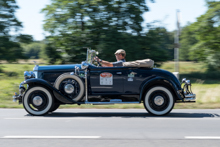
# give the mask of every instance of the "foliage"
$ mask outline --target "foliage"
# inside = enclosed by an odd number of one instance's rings
[[[17,59],[24,58],[23,54],[22,53],[22,49],[19,43],[11,41],[10,41],[9,37],[5,36],[0,36],[0,58],[1,60],[5,60],[10,61],[8,62],[15,61]]]
[[[14,0],[0,0],[0,36],[8,36],[9,33],[11,29],[18,30],[19,30],[19,29],[22,25],[21,26],[21,22],[19,22],[16,18],[14,14],[16,10],[17,8],[18,10],[18,6],[16,5],[16,1]]]
[[[143,43],[143,49],[148,56],[156,62],[163,62],[168,60],[172,60],[173,58],[173,43],[174,37],[173,33],[168,32],[165,28],[161,27],[156,27],[158,28],[153,28],[149,30],[146,34],[146,38],[145,36],[142,45]]]
[[[48,46],[47,49],[47,55],[50,59],[51,63],[55,63],[57,59],[55,58],[62,58],[63,62],[67,62],[69,61],[78,63],[85,59],[85,55],[86,53],[83,47],[90,47],[99,50],[100,54],[100,58],[111,61],[115,61],[114,53],[117,49],[121,48],[125,49],[127,53],[127,57],[129,61],[133,60],[150,58],[158,62],[163,62],[169,59],[173,60],[173,34],[166,31],[166,28],[151,28],[147,33],[143,33],[143,29],[141,23],[143,22],[142,13],[148,11],[145,0],[126,0],[128,1],[120,0],[116,1],[108,0],[90,0],[92,1],[84,0],[79,1],[73,0],[52,0],[52,4],[42,10],[46,15],[46,20],[43,28],[51,34],[46,38]],[[56,56],[60,53],[60,57]],[[50,53],[51,50],[54,53]]]
[[[126,54],[127,61],[130,61],[144,59],[148,58],[152,59],[156,62],[162,62],[166,61],[170,58],[172,58],[170,52],[172,53],[173,48],[172,47],[173,40],[172,35],[168,32],[167,32],[165,28],[150,28],[148,32],[143,34],[140,36],[135,36],[129,33],[122,33],[115,30],[114,32],[108,32],[110,33],[105,35],[107,35],[102,41],[98,47],[100,52],[101,52],[100,57],[100,58],[107,59],[111,61],[115,61],[115,58],[114,53],[117,49],[122,48],[126,50]]]
[[[45,50],[44,52],[44,46],[45,46],[43,42],[33,42],[29,44],[22,44],[22,46],[24,50],[24,55],[29,59],[34,59],[45,58],[44,55]]]
[[[21,22],[19,22],[16,18],[14,14],[16,10],[18,7],[16,4],[15,0],[0,0],[0,59],[3,60],[14,61],[17,59],[25,57],[22,54],[22,49],[19,44],[13,41],[12,42],[12,38],[9,34],[10,31],[17,31],[22,27]]]
[[[60,51],[59,53],[56,48],[51,44],[49,43],[45,45],[44,48],[44,53],[48,56],[48,60],[50,64],[53,64],[60,59],[61,59]]]
[[[192,28],[191,30],[191,24],[188,24],[188,25],[182,28],[182,30],[180,38],[180,50],[179,54],[180,56],[180,60],[184,61],[188,61],[192,60],[195,61],[199,59],[197,59],[198,57],[198,53],[196,53],[197,57],[190,55],[192,52],[190,49],[191,47],[197,43],[198,43],[198,40],[196,38],[195,32]],[[195,54],[194,52],[193,54]]]
[[[220,53],[220,44],[219,40],[220,34],[220,2],[211,0],[207,0],[208,11],[203,15],[197,18],[197,22],[194,23],[186,27],[184,31],[183,32],[182,42],[184,47],[181,48],[183,53],[184,52],[188,50],[185,48],[189,48],[189,59],[194,60],[202,61],[207,63],[208,67],[212,70],[220,70],[220,63],[219,65],[220,59],[219,57]]]
[[[16,37],[16,40],[21,43],[25,43],[28,44],[34,42],[33,36],[31,35],[24,34],[20,34],[20,35]]]

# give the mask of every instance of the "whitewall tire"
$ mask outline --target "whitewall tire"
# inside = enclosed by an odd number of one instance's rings
[[[25,94],[23,98],[23,105],[25,109],[28,113],[32,115],[39,116],[47,114],[52,107],[54,103],[53,97],[52,96],[50,92],[45,88],[40,86],[36,86],[29,89]]]
[[[57,79],[54,84],[54,87],[57,89],[63,94],[75,101],[78,101],[82,99],[84,95],[84,91],[85,91],[84,85],[82,81],[79,77],[75,75],[71,75],[67,73],[60,75]],[[62,83],[68,83],[66,85],[73,89],[72,90],[71,92],[71,90],[67,92],[65,90],[65,85]],[[67,85],[68,84],[69,82],[69,85]]]
[[[165,115],[169,113],[173,108],[174,104],[174,100],[172,92],[167,88],[162,86],[155,86],[148,90],[144,98],[144,105],[146,110],[151,114],[160,116],[161,115]]]

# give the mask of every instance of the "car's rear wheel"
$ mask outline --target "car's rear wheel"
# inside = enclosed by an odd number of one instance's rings
[[[67,74],[64,74],[60,75],[57,79],[54,84],[54,87],[57,89],[63,94],[71,99],[75,101],[79,101],[83,98],[85,89],[84,86],[83,82],[82,81],[78,76],[74,75]]]
[[[146,94],[144,98],[144,105],[146,110],[151,114],[160,116],[161,115],[165,115],[169,113],[173,108],[174,104],[174,100],[172,92],[167,88],[162,86],[157,86],[150,88],[146,93]]]
[[[52,96],[49,90],[45,88],[40,86],[35,86],[37,87],[33,87],[28,90],[27,91],[24,96],[23,99],[23,105],[25,109],[28,113],[32,115],[39,116],[47,114],[52,107],[54,103],[53,97]]]

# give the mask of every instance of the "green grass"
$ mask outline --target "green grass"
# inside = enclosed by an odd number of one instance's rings
[[[206,68],[204,64],[200,63],[188,62],[180,62],[180,78],[186,77],[192,81],[192,88],[193,92],[197,95],[197,103],[177,103],[174,108],[189,108],[193,109],[212,108],[220,108],[220,77],[218,72],[206,72]],[[0,64],[0,108],[23,108],[23,106],[16,103],[12,102],[12,97],[15,91],[18,93],[18,88],[20,83],[24,80],[23,73],[25,71],[32,71],[35,64]],[[125,104],[121,105],[82,105],[81,106],[75,105],[62,105],[61,108],[98,108],[115,109],[113,108],[124,109],[133,108],[140,109],[144,109],[143,104]],[[174,73],[174,62],[165,62],[160,68],[167,70]]]

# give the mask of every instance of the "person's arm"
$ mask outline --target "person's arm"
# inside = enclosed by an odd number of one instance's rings
[[[110,62],[103,60],[99,59],[96,55],[96,57],[94,57],[94,59],[101,63],[103,67],[113,67],[113,64]]]
[[[113,64],[110,62],[103,60],[98,61],[103,65],[105,66],[103,67],[113,67]]]

